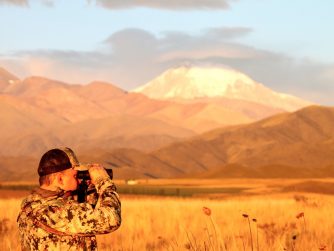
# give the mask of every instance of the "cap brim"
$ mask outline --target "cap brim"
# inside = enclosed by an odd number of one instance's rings
[[[75,166],[74,169],[74,170],[81,171],[86,171],[90,168],[88,166],[90,165],[88,164],[83,164],[79,163],[81,164]]]

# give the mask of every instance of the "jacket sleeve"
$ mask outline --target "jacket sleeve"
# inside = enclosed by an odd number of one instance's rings
[[[61,198],[49,204],[44,206],[42,212],[39,213],[39,217],[42,222],[53,229],[69,234],[102,234],[111,232],[117,229],[121,223],[121,204],[115,186],[110,178],[108,178],[99,181],[96,185],[96,187],[99,197],[94,209],[90,203],[78,203],[72,199],[67,201]]]

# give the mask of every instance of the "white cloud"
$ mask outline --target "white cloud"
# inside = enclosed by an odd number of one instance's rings
[[[212,38],[212,39],[223,40],[233,39],[242,37],[246,35],[247,35],[253,31],[251,28],[245,27],[220,27],[216,28],[213,28],[204,30],[205,35]]]
[[[99,6],[109,9],[123,9],[141,7],[160,9],[179,10],[198,10],[202,9],[207,10],[217,10],[226,9],[230,7],[230,3],[238,0],[187,0],[144,0],[138,1],[130,0],[85,0],[89,3],[94,3]],[[0,4],[8,4],[20,6],[28,6],[31,0],[0,0]],[[45,5],[50,7],[53,6],[56,1],[54,0],[38,0]]]
[[[88,2],[95,2],[96,4],[109,9],[131,8],[138,7],[142,7],[162,9],[178,10],[205,9],[225,9],[229,8],[231,2],[235,1],[237,0],[177,0],[143,0],[139,1],[127,0],[96,0]]]
[[[22,6],[28,6],[28,0],[0,0],[0,5],[3,4],[8,4]]]
[[[0,5],[4,5],[5,4],[9,5],[13,5],[25,7],[28,7],[31,1],[27,0],[0,0]],[[55,2],[55,0],[39,0],[42,4],[48,7],[53,7]]]

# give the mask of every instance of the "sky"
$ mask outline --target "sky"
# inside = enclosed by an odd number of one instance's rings
[[[0,0],[0,66],[21,78],[36,75],[72,83],[86,84],[95,80],[107,81],[126,90],[131,90],[148,82],[168,69],[181,66],[226,67],[233,68],[276,91],[291,94],[322,105],[334,105],[334,31],[332,33],[334,1],[330,0],[177,0],[70,0]]]

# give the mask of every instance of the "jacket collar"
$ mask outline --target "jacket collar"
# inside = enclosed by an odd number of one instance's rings
[[[60,189],[59,188],[55,191],[44,189],[39,187],[39,188],[33,190],[32,193],[37,194],[44,198],[55,197],[59,197],[64,195],[65,193],[65,191]]]

